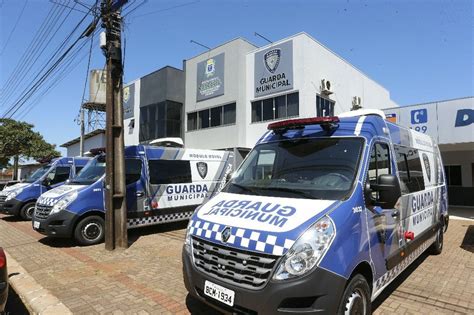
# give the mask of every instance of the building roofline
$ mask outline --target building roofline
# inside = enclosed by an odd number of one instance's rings
[[[368,75],[360,69],[354,65],[337,53],[332,50],[322,43],[306,32],[302,31],[295,34],[282,39],[271,43],[264,46],[259,47],[254,50],[247,53],[246,55],[257,52],[255,51],[266,49],[301,35],[305,35],[326,50],[337,57],[351,67],[368,79],[374,83],[379,86],[384,90],[390,95],[390,91],[382,85]],[[396,102],[390,98],[394,103]]]
[[[402,105],[397,107],[393,107],[382,109],[385,110],[398,109],[402,108],[409,107],[424,105],[430,105],[432,104],[441,103],[453,101],[466,99],[470,99],[470,98],[474,99],[474,96],[465,96],[467,97],[454,98],[450,99],[433,101],[429,102],[417,103],[416,104]]]
[[[105,134],[105,130],[103,129],[96,129],[84,135],[84,140],[103,133],[104,134]],[[65,143],[60,145],[60,147],[66,148],[76,143],[80,142],[80,137],[77,137]]]
[[[207,54],[211,51],[237,40],[241,40],[244,41],[253,46],[257,49],[259,47],[245,38],[240,36],[235,38],[234,38],[218,45],[214,47],[213,47],[209,50],[198,54],[192,57],[185,59],[184,60],[184,61],[188,61],[189,60],[194,59],[202,55]]]

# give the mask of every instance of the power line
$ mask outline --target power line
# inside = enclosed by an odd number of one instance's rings
[[[13,105],[4,113],[4,117],[8,116],[11,117],[26,103],[45,81],[49,77],[50,77],[67,55],[74,47],[78,43],[80,39],[84,38],[86,32],[83,32],[80,37],[76,39],[70,47],[66,50],[63,53],[46,71],[43,71],[43,73],[39,79],[37,79],[42,71],[40,71],[34,79],[35,83],[26,88],[21,94],[21,95]],[[62,49],[63,44],[67,43],[72,35],[82,23],[88,15],[87,13],[76,26],[74,29],[64,41],[46,64],[46,65],[50,65],[54,58]],[[90,9],[91,11],[95,6]],[[88,28],[86,31],[90,30]],[[97,20],[94,21],[97,23]]]
[[[87,53],[83,55],[75,62],[78,55],[87,42],[84,42],[84,44],[78,48],[75,52],[71,54],[71,57],[66,61],[64,63],[63,69],[59,70],[55,73],[55,77],[51,77],[49,80],[51,82],[47,88],[43,90],[43,92],[30,102],[32,106],[24,107],[23,111],[19,113],[18,118],[20,120],[24,119],[31,111],[31,110],[35,108],[41,99],[45,96],[53,89],[77,67],[80,63],[87,55]],[[94,38],[97,38],[98,33],[94,33]]]
[[[43,52],[41,49],[42,43],[44,43],[52,29],[53,29],[58,19],[62,13],[66,9],[62,7],[58,13],[57,9],[60,7],[56,6],[53,6],[32,40],[13,71],[11,75],[5,84],[3,89],[2,98],[3,104],[7,101],[11,95],[12,92],[16,90],[15,85],[20,77],[24,72],[34,54],[38,53],[42,54]]]
[[[11,31],[5,43],[3,48],[0,53],[0,55],[3,55],[3,53],[5,50],[10,40],[12,35],[16,29],[17,26],[23,14],[25,9],[28,2],[28,0],[26,0],[24,5],[14,25],[14,26]]]

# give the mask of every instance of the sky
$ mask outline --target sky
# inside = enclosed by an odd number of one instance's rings
[[[243,37],[258,46],[264,46],[268,42],[254,35],[256,31],[273,42],[304,31],[355,66],[387,89],[393,100],[400,106],[474,95],[474,0],[315,0],[311,1],[255,0],[130,0],[129,6],[125,7],[123,42],[125,62],[124,82],[129,82],[167,65],[182,69],[183,60],[191,58],[207,50],[189,41],[194,40],[212,48],[237,37]],[[4,114],[53,54],[56,48],[85,14],[65,7],[70,6],[82,11],[84,7],[72,0],[0,0],[0,86],[2,93],[0,100],[0,115]],[[48,142],[60,145],[80,135],[79,125],[75,122],[81,104],[87,70],[90,42],[81,41],[85,46],[64,71],[44,87],[52,86],[44,96],[42,92],[34,96],[12,117],[32,123]],[[64,24],[60,27],[43,30],[53,38],[39,43],[41,27],[51,9],[63,9]],[[104,68],[105,59],[97,41],[92,43],[90,69]],[[93,17],[87,16],[81,29],[85,28]],[[93,4],[94,0],[81,0],[82,5]],[[27,47],[37,47],[29,55]]]

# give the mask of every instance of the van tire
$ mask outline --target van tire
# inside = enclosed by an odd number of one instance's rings
[[[444,227],[442,224],[438,229],[436,236],[435,242],[433,243],[429,249],[429,253],[433,255],[440,255],[443,249],[444,233]]]
[[[35,207],[36,202],[28,202],[21,208],[20,213],[19,213],[21,218],[24,220],[31,221],[34,213]]]
[[[360,274],[355,274],[349,281],[343,294],[338,310],[338,314],[342,315],[351,314],[372,314],[371,307],[371,291],[368,283],[365,277]]]
[[[88,216],[80,220],[76,226],[74,232],[74,237],[77,242],[81,245],[85,246],[98,244],[103,242],[105,233],[105,223],[103,218],[96,215],[91,215],[93,216]]]

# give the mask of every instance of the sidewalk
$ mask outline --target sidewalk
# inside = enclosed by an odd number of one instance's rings
[[[0,243],[14,260],[45,290],[58,299],[70,312],[82,314],[112,313],[155,314],[211,314],[215,312],[203,305],[187,298],[182,278],[181,252],[186,226],[185,222],[133,230],[129,234],[131,246],[126,250],[111,252],[105,251],[104,246],[77,247],[72,241],[46,238],[32,230],[30,222],[17,221],[11,217],[0,215]],[[445,238],[445,247],[443,253],[438,256],[424,255],[392,285],[374,302],[375,314],[411,313],[462,314],[474,313],[474,221],[451,220],[448,232]],[[20,287],[15,288],[23,300],[28,301],[26,290]],[[42,314],[57,314],[46,309]],[[13,275],[10,281],[15,282],[15,278],[24,275]],[[37,312],[30,304],[29,308]]]

